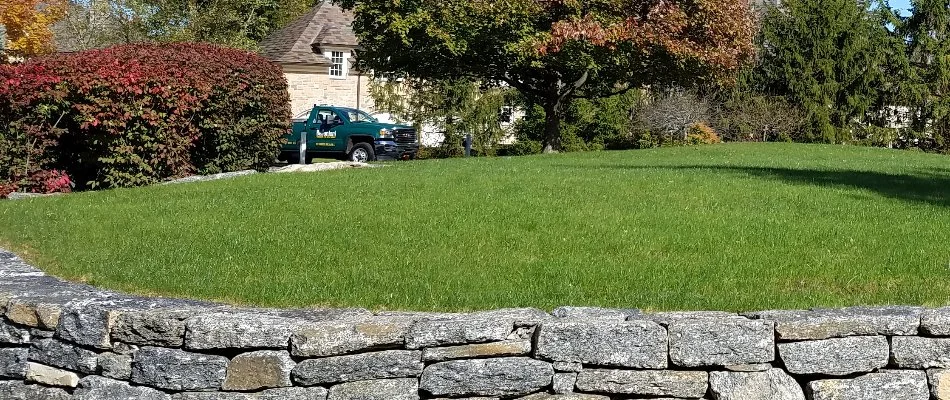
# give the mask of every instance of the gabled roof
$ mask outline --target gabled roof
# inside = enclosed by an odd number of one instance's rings
[[[313,7],[308,13],[283,28],[273,33],[263,40],[260,45],[264,56],[273,61],[283,63],[329,64],[330,60],[322,55],[321,46],[346,47],[354,48],[358,46],[358,40],[352,29],[352,15],[326,0]]]

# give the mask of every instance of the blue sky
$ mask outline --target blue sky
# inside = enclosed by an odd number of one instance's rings
[[[889,5],[893,8],[900,10],[904,15],[909,14],[907,11],[910,7],[909,2],[909,0],[891,0]]]

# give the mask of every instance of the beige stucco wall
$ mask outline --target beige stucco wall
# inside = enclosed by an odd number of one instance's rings
[[[373,102],[369,94],[369,76],[360,76],[352,70],[345,79],[336,79],[329,77],[328,67],[320,67],[284,65],[284,71],[288,84],[288,88],[291,99],[291,104],[294,116],[316,104],[329,104],[362,109],[369,112],[373,112]]]

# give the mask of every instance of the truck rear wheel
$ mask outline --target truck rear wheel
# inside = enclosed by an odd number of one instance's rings
[[[358,143],[353,146],[348,158],[350,161],[357,162],[365,163],[376,159],[373,147],[367,143]]]

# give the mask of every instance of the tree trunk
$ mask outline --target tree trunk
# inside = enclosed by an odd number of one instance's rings
[[[560,124],[564,111],[570,103],[572,98],[572,94],[586,83],[589,76],[589,71],[584,71],[580,78],[570,83],[565,83],[559,78],[548,95],[544,102],[545,118],[545,129],[543,143],[543,153],[553,153],[560,150],[561,142],[561,135]]]
[[[545,115],[544,134],[542,143],[543,149],[543,153],[554,153],[560,150],[560,143],[561,135],[560,126],[562,115],[562,105],[560,99],[557,98],[546,101],[544,107]]]

